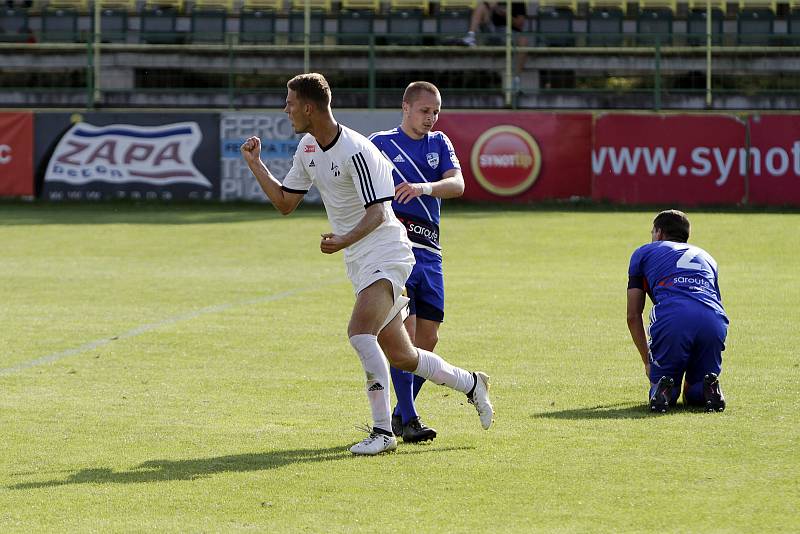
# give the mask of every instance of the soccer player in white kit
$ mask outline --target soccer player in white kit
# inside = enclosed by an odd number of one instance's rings
[[[394,367],[411,372],[433,382],[463,392],[476,408],[483,428],[488,430],[493,420],[493,409],[488,394],[488,376],[481,372],[469,372],[448,363],[434,353],[414,347],[403,325],[402,313],[408,301],[401,293],[414,264],[414,257],[404,228],[392,213],[391,205],[395,193],[390,165],[371,142],[360,134],[336,122],[330,109],[331,92],[327,82],[320,73],[297,75],[287,83],[288,92],[284,109],[297,133],[305,133],[294,156],[293,164],[282,185],[260,160],[261,143],[258,137],[249,137],[240,148],[244,158],[260,185],[275,207],[285,216],[292,212],[312,185],[317,185],[333,232],[321,235],[320,250],[328,255],[343,250],[348,275],[357,295],[348,327],[348,337],[360,360],[366,375],[366,390],[373,418],[373,426],[368,437],[350,448],[353,454],[372,455],[396,449],[397,441],[391,430],[388,359]]]

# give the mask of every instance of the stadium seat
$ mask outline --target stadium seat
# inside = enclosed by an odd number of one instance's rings
[[[537,38],[539,45],[543,46],[560,47],[574,46],[575,40],[573,35],[573,25],[574,11],[568,8],[550,8],[539,10],[536,17],[537,23]]]
[[[440,0],[438,3],[439,9],[440,11],[455,10],[461,11],[462,10],[473,10],[477,4],[477,0]]]
[[[298,11],[294,10],[289,13],[289,43],[303,43],[305,31],[305,16],[304,11]],[[324,29],[325,11],[315,9],[310,12],[310,18],[309,39],[311,44],[322,44],[324,37]]]
[[[738,4],[739,11],[746,9],[758,9],[762,8],[771,10],[773,14],[777,14],[777,0],[740,0]]]
[[[141,24],[140,41],[153,44],[178,44],[184,42],[184,36],[176,31],[177,16],[183,9],[183,0],[147,0],[141,12]]]
[[[771,44],[774,31],[774,23],[775,13],[769,8],[744,8],[739,13],[737,17],[737,42],[739,45],[756,46],[765,46]]]
[[[439,44],[448,45],[456,44],[463,45],[462,39],[469,30],[472,13],[472,8],[448,8],[441,6],[436,16],[437,20],[437,35],[439,40]]]
[[[77,42],[81,39],[78,30],[78,21],[79,13],[77,9],[71,8],[49,8],[42,11],[41,16],[42,29],[41,38],[42,42]]]
[[[419,10],[423,15],[427,15],[429,12],[429,0],[390,0],[389,5],[389,11],[395,11],[400,12],[405,11],[409,12]]]
[[[667,46],[672,44],[673,11],[671,9],[662,7],[642,8],[637,17],[637,45],[644,46],[655,46],[657,42],[661,46]]]
[[[795,8],[790,11],[788,15],[787,26],[787,44],[791,46],[800,46],[800,8]]]
[[[591,8],[588,18],[587,29],[588,34],[587,39],[589,46],[620,46],[624,43],[622,34],[624,13],[619,7],[609,6],[600,6]]]
[[[419,9],[398,9],[390,11],[387,17],[387,33],[386,38],[387,44],[396,45],[422,45],[422,31],[423,11]]]
[[[88,0],[48,0],[46,3],[46,8],[50,10],[63,9],[75,10],[80,13],[88,13]]]
[[[282,2],[271,0],[267,1],[255,0],[245,0],[240,13],[239,36],[240,43],[247,44],[259,44],[274,43],[275,39],[275,23],[277,12],[282,8]]]
[[[0,42],[27,42],[30,38],[30,31],[28,21],[28,10],[20,8],[4,8],[0,9]]]
[[[698,8],[689,10],[687,21],[687,43],[691,46],[705,46],[706,42],[707,22],[707,10]],[[724,21],[724,12],[718,8],[712,8],[712,44],[716,46],[721,45],[723,41]]]
[[[338,43],[344,45],[368,45],[370,42],[370,37],[374,32],[374,18],[375,12],[370,9],[350,9],[340,11],[337,21],[338,23]]]
[[[313,11],[321,11],[326,14],[332,13],[332,4],[331,0],[308,0],[309,8]],[[290,8],[291,11],[304,11],[306,3],[306,0],[292,0]]]
[[[352,11],[370,11],[374,14],[380,13],[381,8],[381,4],[380,0],[341,0],[341,10]]]
[[[232,0],[195,0],[191,15],[191,41],[197,43],[225,43],[226,23],[228,14],[232,9]]]
[[[129,12],[135,11],[135,4],[133,0],[98,0],[100,4],[100,30],[102,42],[126,42],[127,38]],[[92,31],[94,33],[94,17],[90,16]]]

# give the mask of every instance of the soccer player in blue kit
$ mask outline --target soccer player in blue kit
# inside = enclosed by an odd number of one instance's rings
[[[664,413],[677,402],[684,373],[684,401],[687,405],[704,406],[706,411],[724,411],[725,401],[719,382],[723,352],[729,322],[723,307],[719,286],[717,264],[712,256],[698,247],[687,244],[691,225],[685,214],[676,210],[666,210],[655,216],[651,232],[652,242],[636,249],[630,258],[627,297],[627,322],[631,335],[644,363],[651,384],[649,405],[651,411]],[[646,292],[654,303],[650,315],[650,341],[648,346],[642,318]]]
[[[395,187],[395,197],[392,206],[397,217],[405,227],[414,252],[416,263],[406,284],[406,288],[410,302],[410,314],[404,323],[413,343],[422,349],[433,351],[438,341],[438,330],[444,318],[444,291],[441,248],[439,242],[439,226],[441,199],[460,197],[464,190],[464,181],[453,146],[444,133],[431,131],[437,120],[441,107],[441,96],[436,86],[428,82],[418,81],[410,83],[404,93],[402,104],[402,120],[400,126],[391,130],[374,133],[370,138],[392,164]],[[432,441],[436,436],[436,431],[422,423],[413,402],[426,379],[392,367],[391,376],[398,402],[392,417],[393,432],[407,442]]]

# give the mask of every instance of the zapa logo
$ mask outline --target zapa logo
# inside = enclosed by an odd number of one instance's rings
[[[195,167],[193,156],[202,140],[202,133],[196,121],[155,126],[143,126],[124,124],[100,126],[79,122],[72,126],[59,141],[48,163],[45,175],[45,182],[64,182],[74,185],[81,185],[93,182],[103,182],[117,184],[135,182],[153,185],[188,184],[211,188],[211,182]]]
[[[481,186],[488,191],[499,196],[513,196],[528,190],[538,178],[541,167],[541,153],[537,142],[528,132],[516,126],[500,125],[485,131],[474,143],[471,154],[471,167],[474,175]]]

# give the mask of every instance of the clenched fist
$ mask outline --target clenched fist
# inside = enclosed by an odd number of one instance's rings
[[[259,161],[260,161],[261,143],[260,139],[255,136],[251,136],[241,145],[240,150],[246,162],[250,165]]]

